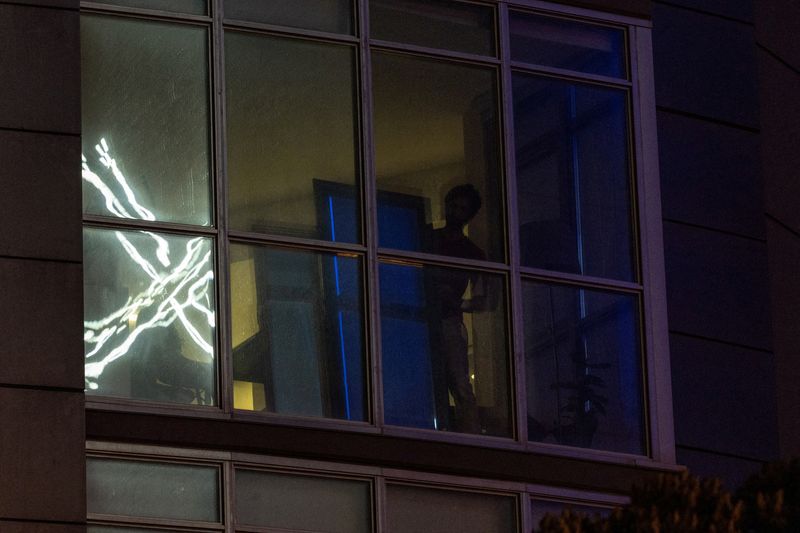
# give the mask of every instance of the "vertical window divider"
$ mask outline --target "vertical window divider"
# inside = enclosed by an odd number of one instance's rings
[[[222,497],[222,515],[226,532],[233,533],[235,526],[234,522],[235,518],[235,490],[234,483],[235,469],[232,461],[228,460],[223,462],[221,469],[223,487],[221,491]]]
[[[223,0],[211,0],[212,18],[211,35],[212,43],[214,124],[215,188],[215,221],[218,232],[216,240],[217,284],[218,295],[217,322],[218,326],[217,341],[219,352],[218,358],[220,390],[218,395],[220,408],[226,413],[231,413],[233,408],[232,391],[233,387],[232,354],[229,348],[231,331],[230,314],[231,305],[229,270],[228,215],[227,188],[227,166],[225,100],[225,74],[224,51]]]
[[[381,474],[374,477],[375,517],[374,530],[378,533],[383,533],[388,532],[386,492],[386,481],[384,475]]]
[[[498,21],[501,67],[502,124],[505,129],[503,139],[506,195],[506,233],[508,241],[508,258],[510,266],[509,285],[510,326],[511,378],[513,382],[513,394],[510,399],[512,403],[512,417],[515,421],[517,441],[524,445],[527,443],[527,403],[525,376],[524,337],[523,331],[520,264],[520,246],[518,232],[516,197],[517,199],[514,127],[513,113],[512,76],[510,62],[510,42],[508,4],[501,2],[498,6]]]
[[[383,427],[384,423],[382,368],[381,364],[380,311],[378,272],[378,248],[377,186],[375,180],[374,147],[372,136],[372,94],[369,37],[369,8],[367,0],[356,0],[358,32],[361,44],[359,50],[359,80],[361,115],[361,150],[362,162],[361,166],[363,199],[363,220],[362,225],[366,248],[365,266],[367,319],[368,323],[365,331],[369,337],[368,341],[371,385],[370,390],[371,422],[378,427]]]
[[[663,238],[661,224],[661,207],[656,120],[656,106],[653,71],[651,29],[632,25],[629,31],[633,105],[632,109],[636,167],[640,258],[641,264],[643,340],[645,346],[644,377],[644,395],[647,420],[649,455],[658,462],[674,464],[676,460],[673,419],[668,323],[665,295],[666,291]]]
[[[538,524],[533,523],[533,519],[531,505],[532,495],[526,491],[519,494],[519,499],[521,507],[520,510],[520,519],[521,531],[525,532],[529,531],[533,532],[538,526]]]

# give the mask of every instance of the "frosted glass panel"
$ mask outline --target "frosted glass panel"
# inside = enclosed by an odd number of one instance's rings
[[[83,209],[85,213],[120,218],[211,225],[211,201],[207,29],[200,27],[104,16],[85,15],[81,18],[82,92]]]
[[[128,231],[84,228],[84,321],[85,381],[87,394],[124,397],[174,403],[213,405],[215,401],[215,295],[212,242],[210,238],[181,236],[147,231]]]
[[[514,497],[489,494],[441,490],[410,486],[389,484],[387,488],[387,520],[388,530],[395,533],[517,533],[516,512],[516,502]]]
[[[236,470],[236,522],[242,524],[297,530],[334,533],[365,533],[371,531],[371,487],[367,481],[335,479],[242,470]]]
[[[99,458],[87,458],[87,509],[89,513],[142,517],[220,522],[219,483],[219,470],[214,467]]]

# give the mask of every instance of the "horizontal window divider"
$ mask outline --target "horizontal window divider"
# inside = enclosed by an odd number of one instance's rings
[[[124,412],[147,414],[188,416],[205,418],[230,419],[230,414],[225,412],[218,406],[193,405],[189,404],[170,404],[162,402],[113,397],[93,396],[86,396],[85,408],[103,411]]]
[[[387,484],[406,485],[436,489],[476,492],[483,494],[498,494],[504,496],[511,496],[525,491],[525,484],[518,482],[461,476],[457,476],[399,469],[383,468],[381,474]]]
[[[558,12],[553,10],[555,6],[552,2],[541,0],[495,0],[499,3],[505,3],[512,9],[521,7],[526,8],[531,8],[544,15],[566,16],[578,18],[589,23],[608,25],[609,22],[625,25],[641,26],[647,28],[652,28],[652,21],[649,19],[627,15],[604,12],[599,17],[597,10],[593,10],[561,4],[557,5]]]
[[[149,221],[138,219],[128,219],[104,217],[89,215],[84,215],[83,219],[84,227],[92,227],[110,229],[115,229],[123,231],[140,230],[194,236],[204,235],[209,236],[216,236],[218,232],[217,228],[210,226],[200,226],[185,224],[166,222]]]
[[[351,479],[355,478],[371,480],[376,476],[380,476],[382,471],[380,467],[361,465],[350,463],[340,463],[307,459],[299,459],[277,456],[250,454],[242,452],[235,452],[230,456],[235,470],[243,470],[297,474]]]
[[[320,429],[342,430],[348,432],[370,433],[375,434],[379,433],[379,429],[368,422],[355,420],[338,419],[319,417],[306,417],[269,412],[259,412],[243,410],[233,410],[231,420],[247,422],[256,422],[264,424],[271,424],[283,426],[289,426]]]
[[[233,231],[229,231],[228,234],[229,241],[234,244],[276,245],[285,247],[302,249],[315,250],[330,252],[338,252],[342,251],[363,254],[368,250],[365,246],[358,244],[302,238],[288,237],[249,232]]]
[[[675,465],[665,465],[655,461],[651,458],[643,455],[638,455],[597,449],[585,448],[540,442],[528,441],[525,448],[529,452],[545,454],[549,456],[553,456],[565,458],[583,459],[598,462],[614,464],[622,464],[632,466],[647,465],[657,469],[666,469],[664,467]]]
[[[431,265],[473,268],[500,273],[508,273],[511,269],[509,265],[487,261],[445,256],[420,252],[406,251],[392,249],[378,248],[378,258],[379,262],[386,262],[396,264],[405,264],[411,266]]]
[[[253,32],[257,32],[265,34],[299,38],[307,38],[339,44],[358,44],[360,39],[352,35],[342,34],[299,28],[256,22],[237,20],[223,19],[223,30],[243,30]]]
[[[381,433],[387,436],[421,440],[442,442],[452,444],[466,445],[484,448],[504,449],[509,450],[519,451],[524,449],[524,444],[516,440],[512,437],[502,437],[487,435],[452,432],[440,431],[432,429],[425,429],[388,425],[383,427]]]
[[[86,447],[88,457],[152,460],[162,462],[173,462],[177,464],[184,464],[189,463],[205,465],[221,466],[221,461],[231,460],[231,453],[211,450],[137,444],[108,441],[100,441],[86,440]]]
[[[531,498],[552,500],[556,500],[568,503],[610,507],[626,505],[630,502],[630,498],[626,496],[601,492],[579,490],[563,487],[556,487],[544,485],[532,484],[527,484],[524,490]]]
[[[502,61],[496,57],[478,55],[435,48],[399,43],[389,41],[370,39],[370,48],[373,50],[387,52],[400,52],[442,59],[452,59],[464,62],[475,63],[490,66],[494,65],[499,66]]]
[[[90,525],[97,525],[102,522],[104,525],[147,526],[159,527],[163,528],[178,527],[190,529],[198,529],[216,531],[223,531],[226,527],[221,521],[216,523],[160,518],[140,517],[136,516],[99,514],[87,512],[87,520]]]
[[[149,20],[160,20],[172,22],[178,22],[208,25],[212,23],[212,17],[207,15],[199,15],[141,8],[118,6],[93,2],[81,2],[80,4],[82,13],[106,14],[115,15],[125,15],[138,18],[145,18]]]
[[[512,69],[512,73],[543,75],[560,78],[570,81],[595,84],[615,88],[628,88],[632,87],[632,82],[626,79],[585,73],[571,70],[532,64],[516,61],[511,61],[510,66]]]
[[[310,530],[287,529],[271,527],[261,527],[236,523],[234,530],[238,533],[311,533],[325,533],[324,531]]]
[[[557,282],[589,288],[620,290],[628,292],[641,293],[643,289],[642,285],[638,283],[622,281],[598,277],[552,271],[527,267],[519,267],[523,280],[550,282]]]

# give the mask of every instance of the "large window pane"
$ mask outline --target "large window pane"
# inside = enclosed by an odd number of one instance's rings
[[[382,263],[379,270],[380,282],[383,386],[384,390],[384,415],[387,424],[479,434],[506,436],[511,435],[505,284],[503,276],[470,270],[439,267]]]
[[[366,533],[372,531],[371,485],[364,481],[316,477],[244,470],[236,470],[236,524],[279,528],[283,530],[322,531],[333,533]]]
[[[489,56],[495,56],[494,9],[488,6],[444,0],[370,0],[370,27],[371,37],[376,39]]]
[[[210,405],[215,403],[215,291],[211,239],[163,234],[147,231],[128,231],[84,228],[84,312],[85,374],[87,393],[159,401]]]
[[[356,420],[367,420],[361,259],[347,255],[293,250],[282,248],[231,245],[231,290],[234,372],[234,407],[240,409]]]
[[[235,32],[226,32],[227,131],[230,220],[233,229],[348,242],[360,242],[360,211],[357,156],[354,51],[353,47]]]
[[[233,19],[336,33],[353,34],[353,25],[352,0],[228,0],[224,5],[224,14],[226,19]]]
[[[99,0],[99,3],[115,5],[126,7],[139,8],[190,14],[201,15],[207,14],[207,9],[206,0]]]
[[[624,91],[549,79],[514,73],[513,88],[519,231],[522,264],[531,267],[623,280],[633,280],[635,276],[628,147],[627,96]]]
[[[387,504],[387,525],[389,531],[400,533],[514,533],[518,532],[516,517],[516,502],[513,496],[443,490],[388,483],[386,492]]]
[[[635,295],[526,281],[523,285],[523,294],[529,440],[637,454],[645,454],[641,350],[639,329],[640,315],[638,300]]]
[[[82,80],[83,204],[85,213],[130,219],[138,219],[206,225],[212,222],[211,211],[207,30],[201,27],[119,18],[83,15],[81,25]]]
[[[374,52],[373,57],[374,122],[378,199],[379,243],[382,247],[428,252],[474,259],[504,260],[505,255],[499,150],[496,72],[493,68],[475,67],[402,55]],[[472,199],[475,195],[455,193],[450,197],[457,197],[448,208],[448,193],[456,187],[471,185],[481,200],[480,205]],[[446,227],[447,239],[432,237],[433,230]],[[458,236],[465,226],[470,242]]]
[[[511,53],[511,60],[615,77],[626,77],[625,59],[625,34],[622,29],[582,23],[566,19],[513,11],[510,11]]]
[[[219,470],[215,467],[97,458],[89,457],[87,461],[87,509],[89,513],[127,516],[215,522],[220,522],[219,483]]]

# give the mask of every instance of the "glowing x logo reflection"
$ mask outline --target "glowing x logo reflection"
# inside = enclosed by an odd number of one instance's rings
[[[87,345],[85,372],[86,387],[93,390],[99,388],[98,380],[107,365],[129,353],[136,340],[149,330],[170,327],[177,321],[187,335],[202,352],[213,358],[214,348],[197,328],[203,320],[209,327],[214,328],[215,318],[212,301],[214,275],[211,263],[211,251],[203,243],[207,240],[201,237],[191,239],[180,249],[173,249],[165,238],[149,231],[139,232],[148,237],[146,244],[134,245],[123,231],[113,231],[119,246],[135,265],[139,267],[149,281],[148,286],[137,294],[129,297],[124,305],[99,320],[84,320],[84,340]],[[107,179],[103,179],[90,168],[86,156],[82,154],[82,178],[96,189],[102,196],[109,213],[118,218],[156,220],[155,215],[138,201],[134,192],[112,156],[107,141],[102,138],[95,148]]]

